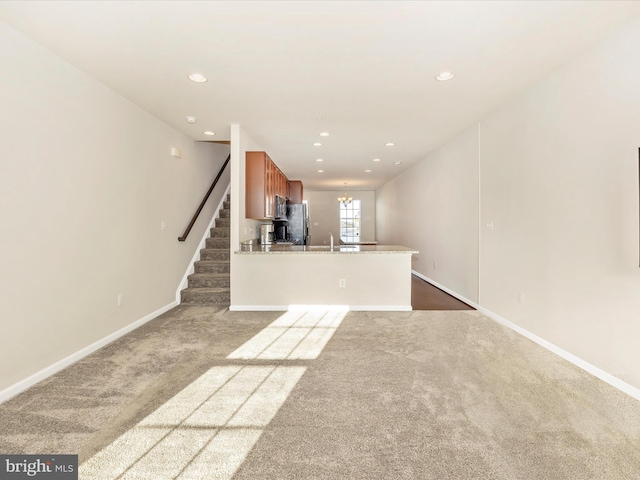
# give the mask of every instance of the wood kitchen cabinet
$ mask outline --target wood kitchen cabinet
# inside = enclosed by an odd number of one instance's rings
[[[246,152],[245,199],[245,217],[255,219],[273,219],[275,212],[276,180],[278,168],[265,152]]]
[[[302,203],[303,190],[301,181],[289,181],[284,174],[270,158],[266,152],[246,152],[245,197],[245,217],[253,219],[271,219],[275,218],[276,200],[275,195],[288,199],[290,203]]]
[[[276,192],[275,194],[283,198],[287,198],[286,184],[288,180],[285,175],[281,172],[279,168],[275,167],[277,168],[276,181]]]
[[[301,181],[297,180],[291,180],[289,183],[289,202],[294,204],[298,204],[302,203],[303,197],[303,185]]]

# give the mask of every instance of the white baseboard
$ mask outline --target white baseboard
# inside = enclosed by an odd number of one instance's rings
[[[350,305],[229,305],[229,311],[318,311],[412,311],[411,305]]]
[[[477,311],[520,334],[589,373],[636,399],[640,401],[640,389],[627,383],[620,379],[593,365],[534,334],[485,308],[469,300],[423,275],[413,270],[413,274],[467,304],[477,309]]]
[[[412,305],[374,305],[370,306],[366,305],[357,305],[355,306],[351,306],[349,307],[351,311],[412,311]]]
[[[176,306],[178,302],[172,302],[136,321],[76,352],[59,361],[0,391],[0,403],[4,402],[51,376],[85,357],[132,331]]]
[[[282,305],[229,305],[229,311],[288,311],[288,306]]]
[[[210,230],[214,225],[219,212],[230,191],[231,185],[229,183],[207,227],[204,231],[203,235],[182,279],[176,291],[176,301],[179,305],[181,302],[181,291],[188,287],[188,276],[194,273],[195,270],[194,263],[200,259],[200,250],[206,247],[206,239],[209,238]]]

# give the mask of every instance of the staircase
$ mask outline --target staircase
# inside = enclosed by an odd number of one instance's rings
[[[223,207],[219,212],[219,217],[215,219],[215,227],[210,229],[210,237],[206,239],[206,247],[200,251],[200,260],[194,263],[195,272],[188,276],[188,288],[181,291],[181,304],[208,305],[230,305],[230,194],[227,198],[223,203]]]

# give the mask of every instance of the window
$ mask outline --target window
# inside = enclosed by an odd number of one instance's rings
[[[360,242],[360,224],[361,204],[361,200],[353,200],[348,204],[340,203],[340,239],[346,243]]]

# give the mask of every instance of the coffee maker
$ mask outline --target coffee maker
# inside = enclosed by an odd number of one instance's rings
[[[274,229],[274,239],[276,243],[281,242],[285,242],[289,240],[288,224],[287,220],[277,219],[273,221]]]

